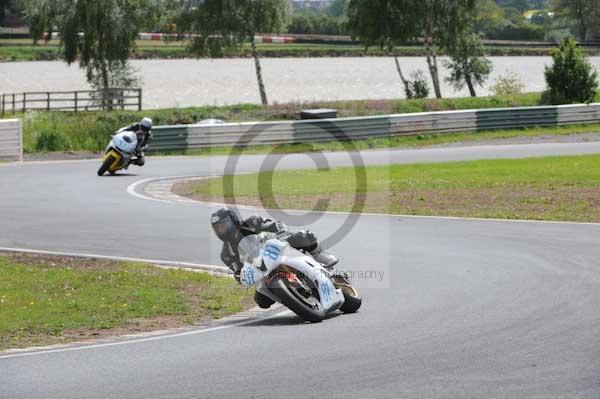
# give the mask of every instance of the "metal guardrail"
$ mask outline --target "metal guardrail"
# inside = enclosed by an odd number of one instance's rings
[[[46,111],[54,110],[75,111],[87,111],[111,108],[114,109],[125,109],[129,107],[142,111],[142,89],[111,88],[106,91],[102,90],[38,92],[33,92],[2,94],[0,98],[0,116],[33,110]]]
[[[0,120],[0,160],[5,161],[23,161],[23,145],[21,121],[18,119],[7,119],[5,120]]]
[[[220,146],[232,146],[238,144],[265,144],[269,145],[342,140],[342,141],[404,135],[438,134],[489,130],[596,123],[600,123],[600,103],[587,105],[573,105],[451,111],[317,120],[221,124],[204,126],[195,125],[160,126],[153,129],[154,139],[150,147],[150,151],[160,151],[198,149]]]

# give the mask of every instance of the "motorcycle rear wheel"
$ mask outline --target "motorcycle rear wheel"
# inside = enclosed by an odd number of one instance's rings
[[[297,277],[301,278],[303,283],[311,287],[312,293],[312,298],[304,296],[297,291],[288,280],[287,278],[277,277],[271,282],[270,286],[272,290],[277,296],[283,305],[284,305],[303,319],[312,323],[321,322],[325,317],[325,313],[319,300],[314,296],[316,291],[312,283],[305,277]]]

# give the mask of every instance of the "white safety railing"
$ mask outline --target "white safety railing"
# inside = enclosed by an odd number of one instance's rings
[[[23,161],[23,137],[21,121],[18,119],[2,119],[0,122],[0,160],[5,161]]]
[[[556,126],[574,124],[600,123],[600,104],[578,105],[550,106],[452,111],[331,119],[293,121],[232,123],[212,125],[190,125],[162,126],[154,129],[155,137],[150,150],[159,151],[197,149],[219,146],[227,146],[253,144],[285,144],[327,141],[365,139],[376,137],[407,135],[438,134],[533,127],[538,126]]]

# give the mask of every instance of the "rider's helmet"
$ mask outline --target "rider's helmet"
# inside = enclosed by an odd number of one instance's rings
[[[141,130],[147,133],[152,129],[153,123],[152,119],[148,118],[149,117],[144,117],[140,122],[140,126]]]
[[[240,219],[236,212],[226,207],[225,207],[218,210],[211,215],[211,223],[214,233],[223,241],[233,241],[236,237],[239,231]]]

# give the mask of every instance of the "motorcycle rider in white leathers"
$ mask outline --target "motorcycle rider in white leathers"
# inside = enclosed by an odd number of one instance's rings
[[[139,123],[135,123],[129,126],[119,129],[118,132],[119,133],[126,131],[130,131],[136,134],[138,143],[135,152],[135,157],[131,159],[130,163],[139,166],[143,166],[145,163],[145,156],[144,152],[147,148],[149,144],[152,139],[152,135],[151,131],[153,124],[153,120],[145,116]]]
[[[214,232],[223,243],[220,259],[233,271],[235,278],[239,282],[239,274],[243,266],[239,258],[238,245],[242,238],[251,234],[258,234],[263,232],[274,233],[278,239],[286,241],[294,248],[310,254],[314,259],[328,269],[332,269],[338,262],[337,258],[322,249],[316,236],[310,231],[299,231],[292,234],[284,223],[263,218],[256,214],[242,221],[236,212],[228,208],[224,207],[215,212],[211,216],[211,224]],[[254,300],[261,307],[268,308],[274,301],[256,291]]]

